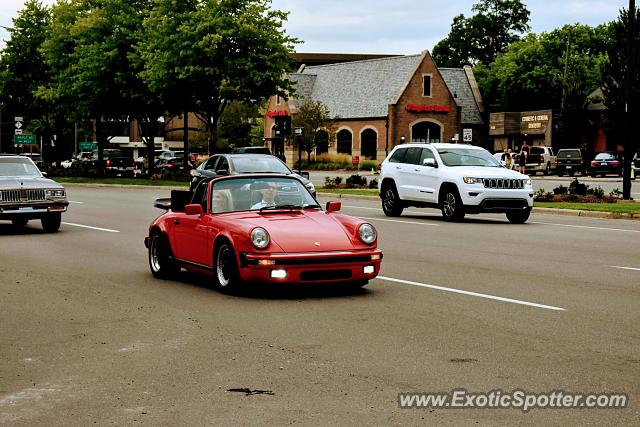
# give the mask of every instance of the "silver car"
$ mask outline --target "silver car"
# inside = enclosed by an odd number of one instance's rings
[[[32,219],[40,219],[43,229],[47,232],[57,232],[61,223],[61,214],[66,211],[69,203],[63,186],[44,176],[29,157],[15,155],[0,155],[0,220],[11,220],[15,226],[23,227]]]

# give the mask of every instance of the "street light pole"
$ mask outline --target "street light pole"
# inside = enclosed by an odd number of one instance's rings
[[[623,182],[623,199],[627,200],[631,199],[631,177],[632,159],[635,152],[635,142],[631,135],[630,128],[636,106],[634,102],[635,90],[633,81],[635,74],[634,45],[636,30],[636,13],[635,0],[629,0],[628,18],[627,51],[627,61],[625,91],[625,99],[624,152],[624,160],[623,167],[624,171]]]

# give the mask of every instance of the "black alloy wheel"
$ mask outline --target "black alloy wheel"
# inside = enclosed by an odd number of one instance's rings
[[[390,184],[383,187],[382,200],[382,205],[383,211],[387,216],[394,217],[400,216],[402,213],[404,208],[397,192],[394,184]]]
[[[176,275],[180,270],[180,268],[171,262],[169,258],[171,251],[168,244],[160,233],[158,231],[152,235],[149,245],[148,254],[150,269],[154,277],[165,279]]]

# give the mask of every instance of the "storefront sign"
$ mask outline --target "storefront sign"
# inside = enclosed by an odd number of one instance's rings
[[[281,116],[288,116],[288,112],[283,110],[279,110],[281,111],[268,111],[267,113],[268,117],[272,117],[270,118]]]
[[[409,104],[405,106],[406,111],[417,112],[434,112],[449,113],[449,106],[445,105],[419,105]]]

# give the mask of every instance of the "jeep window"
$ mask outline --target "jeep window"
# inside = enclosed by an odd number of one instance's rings
[[[405,156],[405,154],[407,150],[406,148],[400,148],[393,153],[389,160],[389,162],[394,163],[402,163]]]
[[[425,148],[422,150],[422,154],[419,163],[420,165],[424,165],[425,160],[428,159],[434,159],[435,161],[435,157],[431,150],[427,148]]]
[[[406,152],[403,163],[416,165],[420,163],[419,162],[421,156],[422,148],[418,147],[409,147]]]
[[[478,149],[450,148],[442,148],[437,150],[443,162],[446,166],[469,166],[492,167],[501,167],[500,162],[487,151]]]
[[[0,176],[5,177],[20,177],[18,176],[26,177],[30,176],[41,177],[42,175],[38,169],[29,159],[13,157],[8,157],[6,158],[0,158]]]
[[[580,150],[560,150],[558,153],[557,157],[560,158],[580,158],[581,156]]]

